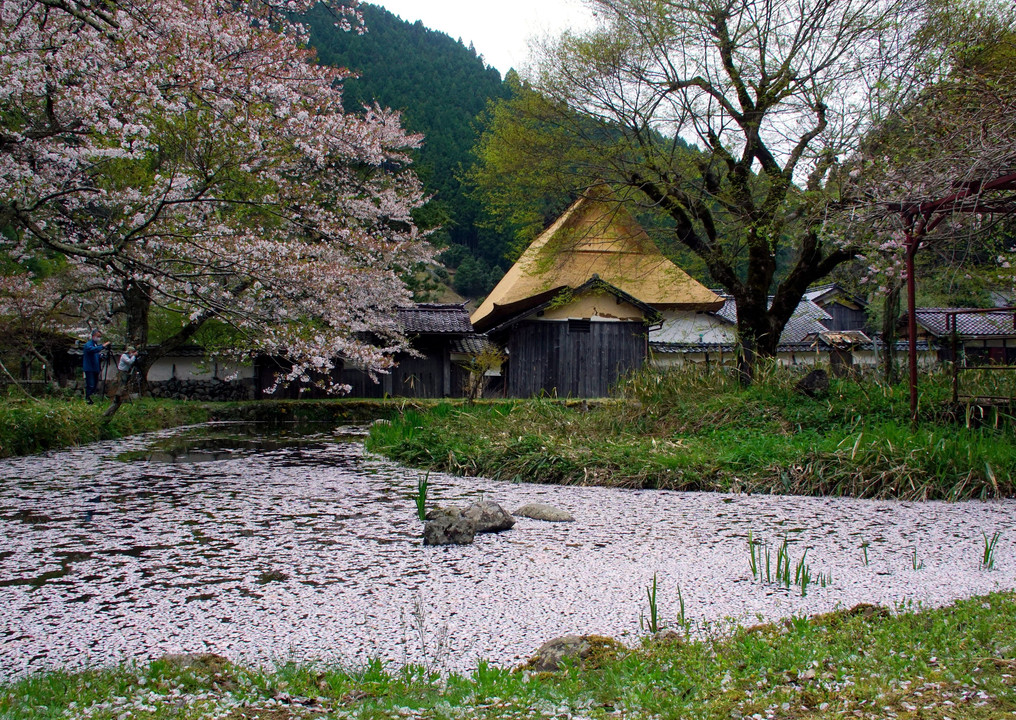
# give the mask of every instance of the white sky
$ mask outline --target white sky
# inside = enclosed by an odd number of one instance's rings
[[[429,29],[444,32],[456,40],[461,39],[468,48],[471,41],[478,54],[482,55],[487,64],[496,67],[503,76],[511,67],[520,70],[529,63],[528,40],[535,36],[556,35],[568,27],[579,29],[591,25],[591,12],[578,0],[516,0],[509,2],[502,0],[368,0],[411,22],[421,20]]]

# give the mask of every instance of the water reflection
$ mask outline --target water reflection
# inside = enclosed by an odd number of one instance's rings
[[[892,604],[909,599],[937,603],[1016,584],[1016,503],[921,504],[521,485],[430,474],[432,502],[461,503],[483,495],[512,508],[542,501],[572,511],[577,523],[555,524],[523,519],[507,534],[480,537],[472,547],[423,548],[413,499],[420,473],[366,456],[350,428],[212,424],[0,463],[0,677],[51,666],[105,663],[175,652],[212,650],[248,662],[294,657],[356,663],[377,656],[394,662],[430,660],[420,642],[447,625],[451,642],[447,665],[467,669],[479,658],[512,665],[549,637],[570,632],[636,635],[645,586],[656,572],[663,616],[676,616],[676,585],[680,585],[689,617],[700,620],[773,618],[865,602]],[[747,531],[771,541],[790,537],[795,558],[806,548],[814,571],[833,575],[833,586],[800,593],[761,586],[749,576]],[[982,532],[1003,532],[993,573],[977,568]],[[412,611],[417,601],[427,606],[428,628],[413,628]],[[918,546],[925,570],[915,572],[910,559]],[[860,559],[866,541],[869,565]]]

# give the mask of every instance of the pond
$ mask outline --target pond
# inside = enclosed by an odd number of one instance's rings
[[[864,602],[896,607],[912,604],[942,605],[958,598],[1016,587],[1016,502],[911,503],[531,485],[431,474],[430,502],[461,504],[481,498],[497,500],[510,510],[529,502],[543,502],[572,512],[575,523],[551,523],[521,518],[510,532],[478,536],[471,546],[425,547],[413,497],[421,473],[364,454],[361,431],[345,428],[289,428],[211,424],[0,462],[0,680],[52,667],[77,668],[184,652],[215,652],[242,663],[264,663],[293,659],[360,665],[373,658],[466,670],[482,658],[501,666],[516,666],[552,636],[596,632],[634,643],[640,634],[640,615],[647,614],[646,588],[656,574],[661,618],[673,624],[679,614],[678,587],[692,630],[830,611]],[[749,569],[749,531],[773,553],[786,536],[794,568],[805,555],[813,579],[806,592],[758,580]],[[985,536],[1000,532],[992,571],[982,567]]]

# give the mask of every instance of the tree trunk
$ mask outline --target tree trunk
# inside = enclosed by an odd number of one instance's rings
[[[744,296],[740,298],[735,297],[737,312],[738,336],[738,374],[741,384],[746,387],[754,381],[759,362],[776,358],[781,334],[789,317],[778,317],[768,306],[768,296],[763,294],[761,298]]]
[[[140,378],[139,384],[141,394],[148,392],[147,375],[152,364],[158,355],[148,351],[149,331],[151,303],[151,287],[146,283],[135,281],[125,281],[123,292],[124,304],[127,321],[127,328],[126,335],[128,344],[132,345],[137,349],[139,354],[135,366]]]
[[[882,366],[884,380],[889,384],[896,384],[899,380],[899,368],[897,359],[896,344],[898,336],[898,326],[901,303],[901,289],[899,284],[893,284],[885,295],[883,300],[884,313],[882,324],[882,338],[884,345],[883,361]]]

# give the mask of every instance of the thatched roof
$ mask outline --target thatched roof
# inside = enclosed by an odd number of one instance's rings
[[[547,301],[563,290],[579,288],[596,277],[650,306],[694,310],[717,310],[723,305],[723,299],[699,283],[662,255],[641,227],[619,202],[601,192],[578,200],[530,245],[470,318],[475,328],[484,330],[511,316]]]

